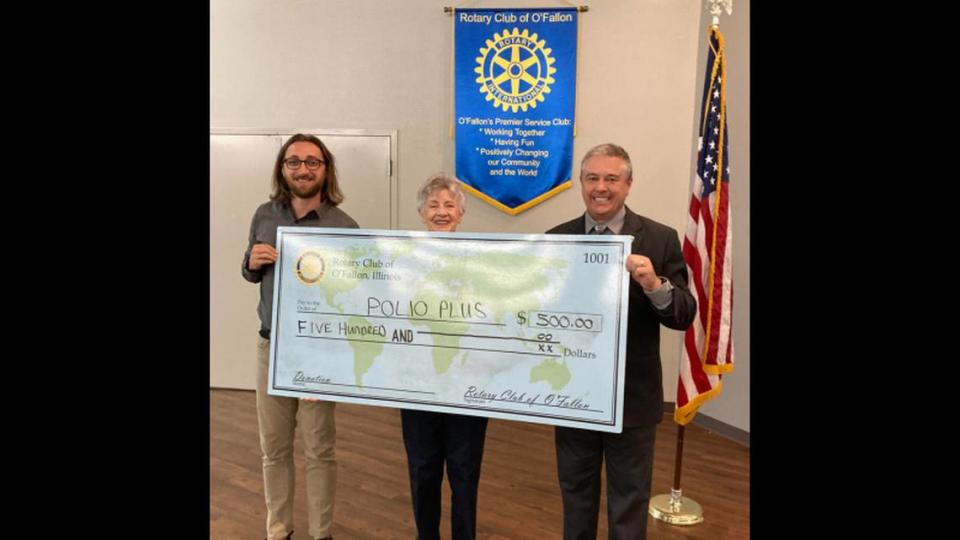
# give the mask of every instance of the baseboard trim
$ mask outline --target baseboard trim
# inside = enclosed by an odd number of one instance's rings
[[[691,423],[708,430],[749,448],[750,446],[750,433],[746,431],[711,417],[706,415],[701,412],[698,412]],[[670,414],[671,418],[675,408],[675,402],[664,402],[664,412]]]

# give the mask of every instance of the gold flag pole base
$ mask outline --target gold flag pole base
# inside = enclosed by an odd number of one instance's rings
[[[672,489],[670,494],[657,495],[651,498],[649,505],[649,513],[656,519],[675,525],[694,525],[703,522],[702,508],[697,502],[681,495],[681,491]]]

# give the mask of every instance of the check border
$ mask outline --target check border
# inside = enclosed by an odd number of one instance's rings
[[[406,399],[389,396],[373,396],[341,390],[328,390],[276,384],[277,366],[274,361],[279,345],[278,339],[271,339],[269,393],[277,396],[276,391],[359,404],[436,411],[490,417],[485,411],[498,413],[494,418],[568,426],[620,432],[622,428],[623,404],[617,402],[618,396],[622,396],[620,364],[625,362],[626,350],[618,345],[625,342],[628,301],[617,304],[616,314],[614,358],[611,365],[612,391],[608,409],[576,409],[608,415],[602,419],[592,420],[577,416],[531,411],[519,412],[515,410],[488,405],[492,401],[514,402],[509,400],[487,400],[485,405],[428,401],[414,398]],[[415,240],[419,242],[456,241],[515,244],[519,242],[541,245],[598,245],[619,248],[617,265],[623,269],[630,249],[623,239],[629,236],[545,235],[474,233],[428,233],[421,231],[409,231],[291,227],[279,227],[277,238],[277,268],[275,272],[273,328],[280,328],[283,313],[280,294],[286,280],[295,279],[286,263],[282,252],[285,239],[322,236],[349,239]],[[629,280],[617,279],[616,298],[629,298]],[[421,391],[363,385],[367,389],[377,389],[415,394],[430,393]],[[432,345],[382,341],[375,342],[384,345],[420,346],[439,347]],[[408,317],[393,317],[370,315],[359,315],[364,317],[415,320],[433,320]],[[318,383],[328,387],[358,387],[349,383]],[[303,314],[347,316],[352,314],[329,312],[307,312]],[[555,405],[537,404],[538,407],[550,407],[562,410],[571,408]],[[486,323],[471,321],[470,324],[504,326],[506,323]],[[345,341],[364,341],[359,339],[317,337],[317,339],[339,339]],[[469,351],[468,346],[455,348]],[[563,357],[556,354],[539,356]],[[547,422],[546,418],[563,422]]]

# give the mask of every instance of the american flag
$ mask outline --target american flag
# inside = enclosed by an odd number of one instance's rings
[[[725,91],[726,83],[724,39],[716,25],[710,28],[708,54],[702,103],[696,175],[692,180],[692,190],[683,250],[689,276],[698,304],[698,314],[693,323],[686,331],[680,364],[676,406],[674,420],[683,426],[691,421],[700,405],[720,394],[722,374],[733,371],[732,318],[732,230],[729,195],[730,183]]]

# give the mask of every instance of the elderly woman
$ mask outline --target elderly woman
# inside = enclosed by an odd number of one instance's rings
[[[402,409],[401,416],[403,437],[407,455],[414,515],[418,540],[440,540],[441,490],[445,461],[451,490],[451,524],[453,540],[475,539],[477,495],[488,418]],[[429,231],[455,232],[464,214],[465,196],[456,179],[441,173],[428,179],[418,193],[418,210],[422,220]]]

